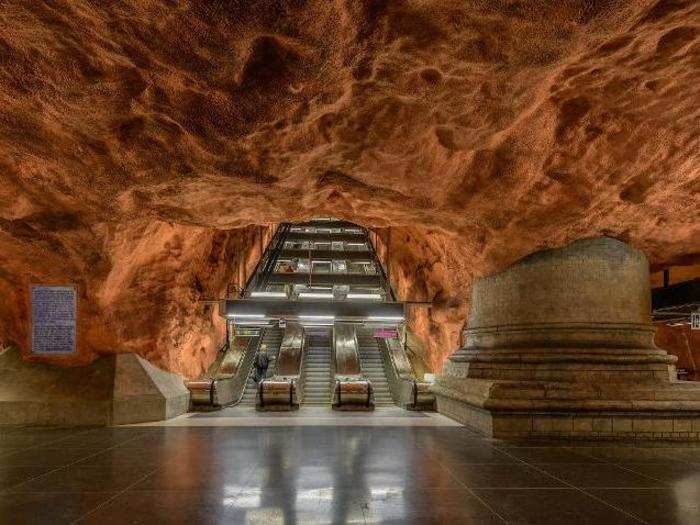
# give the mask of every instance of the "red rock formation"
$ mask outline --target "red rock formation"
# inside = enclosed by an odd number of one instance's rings
[[[0,343],[26,346],[26,290],[29,282],[79,282],[83,299],[83,360],[102,352],[135,350],[174,370],[193,376],[213,353],[213,314],[198,306],[195,274],[204,293],[220,293],[251,242],[252,226],[333,214],[382,231],[391,226],[390,267],[400,291],[411,298],[436,300],[433,308],[417,310],[413,325],[431,344],[430,362],[437,367],[452,350],[465,315],[471,278],[500,270],[530,252],[598,234],[614,235],[645,251],[654,266],[700,263],[700,82],[700,4],[691,0],[486,2],[397,0],[256,0],[221,2],[124,1],[116,2],[5,0],[0,6],[0,270]]]

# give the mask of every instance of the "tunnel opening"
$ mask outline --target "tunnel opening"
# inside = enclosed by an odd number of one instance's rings
[[[412,409],[433,409],[435,401],[428,389],[432,378],[420,356],[410,348],[406,314],[407,304],[398,300],[368,230],[351,222],[325,217],[301,223],[280,223],[251,276],[236,298],[224,298],[218,302],[219,314],[226,322],[226,341],[216,360],[202,378],[188,383],[194,407],[208,409],[231,405],[254,406],[259,410],[294,410],[302,405],[331,407],[340,410],[370,410],[379,405],[397,405]]]

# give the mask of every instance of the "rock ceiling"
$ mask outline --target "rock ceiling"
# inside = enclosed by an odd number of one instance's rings
[[[253,266],[264,226],[322,215],[339,216],[391,235],[390,263],[397,288],[405,299],[435,299],[434,308],[415,312],[414,327],[429,344],[429,359],[435,368],[453,351],[458,331],[466,316],[469,286],[474,277],[500,270],[530,252],[589,236],[610,234],[644,250],[654,267],[698,264],[700,252],[700,3],[692,0],[428,1],[390,0],[68,1],[4,0],[0,6],[0,177],[0,342],[27,347],[27,285],[32,282],[78,282],[81,292],[81,362],[104,352],[135,351],[186,375],[196,375],[212,358],[219,332],[214,314],[197,299],[217,296]]]

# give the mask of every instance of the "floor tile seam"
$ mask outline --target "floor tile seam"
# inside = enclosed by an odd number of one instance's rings
[[[75,520],[71,522],[71,525],[78,523],[88,517],[92,515],[109,504],[114,501],[120,496],[126,493],[131,487],[136,485],[144,480],[157,471],[163,467],[157,467],[143,476],[138,479],[120,491],[112,494],[112,496],[106,499],[91,509]]]
[[[660,456],[665,459],[669,459],[676,462],[683,464],[691,463],[692,464],[700,464],[700,461],[686,461],[680,460],[671,456],[667,454],[659,453]],[[688,450],[692,450],[694,449],[690,449]]]
[[[602,463],[611,464],[617,464],[616,462],[608,458],[598,457],[591,454],[590,452],[582,451],[581,454],[586,457],[597,460]],[[607,448],[605,447],[585,447],[589,450],[592,451],[596,450],[600,450],[600,448]],[[616,448],[614,447],[606,447],[609,448]],[[628,447],[622,447],[626,449]],[[647,450],[649,449],[644,449]]]
[[[83,494],[90,495],[101,494],[110,495],[117,493],[114,491],[105,491],[75,490],[45,491],[33,491],[27,490],[23,491],[17,490],[19,491],[13,491],[6,494],[0,494],[0,496],[4,496],[25,495],[29,494],[40,495],[72,494]]]
[[[619,486],[607,486],[603,487],[597,486],[570,486],[559,487],[537,486],[506,487],[500,486],[472,486],[476,490],[539,490],[569,490],[580,489],[580,491],[591,490],[615,490],[619,489],[640,490],[667,490],[671,488],[667,486],[654,486],[650,487],[640,486],[625,487]]]
[[[658,482],[662,484],[664,488],[668,488],[672,485],[670,483],[661,479],[626,467],[625,465],[615,464],[615,466],[621,469],[639,476]],[[639,464],[643,466],[649,464]]]
[[[49,442],[21,448],[17,451],[8,454],[8,456],[13,455],[17,453],[43,448],[50,444],[59,443],[62,441],[67,440],[76,436],[89,432],[89,430],[85,430],[83,431],[79,431],[74,434],[60,438],[54,441],[49,441]]]
[[[604,463],[607,461],[585,454],[577,454],[572,447],[510,447],[506,446],[495,446],[494,448],[499,451],[510,456],[518,457],[515,453],[508,449],[510,448],[523,449],[550,449],[554,448],[558,450],[564,450],[571,453],[573,455],[580,455],[582,461],[574,461],[556,462],[539,461],[536,463],[545,463],[552,464],[556,463],[577,464],[587,464]],[[529,463],[529,461],[519,457],[519,460]]]
[[[510,465],[514,463],[512,460],[510,461],[483,461],[479,462],[479,461],[455,462],[450,462],[450,466],[458,466],[481,465]]]
[[[668,483],[662,480],[627,468],[622,464],[611,461],[607,459],[601,458],[596,458],[593,456],[589,456],[599,460],[602,464],[611,465],[621,470],[626,471],[645,478],[658,482],[662,483],[663,487],[668,487],[669,485]]]
[[[127,487],[119,494],[148,491],[163,492],[185,493],[189,492],[208,493],[219,493],[222,492],[211,489],[204,489],[206,490],[194,489],[139,489],[133,490],[137,485],[145,481],[150,477],[165,469],[169,465],[160,465],[148,474]],[[253,478],[256,471],[255,467],[247,467],[248,475],[241,483],[246,483]],[[239,484],[238,490],[227,496],[234,497],[238,495],[247,488]]]
[[[594,494],[580,488],[556,476],[512,455],[505,451],[503,452],[510,455],[526,466],[534,469],[545,475],[550,477],[587,496],[629,517],[636,521],[648,525],[652,525],[635,515],[630,513],[615,505],[602,499]]]
[[[522,491],[524,490],[529,491],[571,491],[575,490],[575,487],[561,486],[563,487],[537,486],[510,486],[506,487],[502,486],[472,486],[471,488],[476,491],[483,490],[496,490],[509,491],[507,490]]]
[[[624,465],[612,462],[568,462],[562,461],[558,462],[538,461],[534,461],[530,462],[526,461],[526,463],[530,464],[545,465],[570,465],[591,466],[591,467],[607,465],[609,466],[620,467]],[[655,465],[657,464],[640,463],[636,463],[632,465],[646,466],[651,465]]]
[[[505,518],[498,513],[489,503],[464,483],[456,477],[454,473],[441,462],[437,461],[441,468],[445,470],[452,479],[466,491],[475,498],[497,518],[503,523],[507,524],[508,522]]]
[[[98,455],[106,451],[118,447],[115,444],[114,446],[106,448],[77,460],[58,467],[48,471],[17,484],[0,491],[0,494],[14,492],[14,488],[15,489],[24,485],[30,482],[35,481],[41,479],[61,470],[75,465],[90,458]]]

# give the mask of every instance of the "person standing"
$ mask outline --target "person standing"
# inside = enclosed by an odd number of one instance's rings
[[[267,352],[267,346],[263,344],[256,355],[254,362],[254,378],[257,383],[266,378],[267,374],[267,370],[269,365],[269,358]]]

